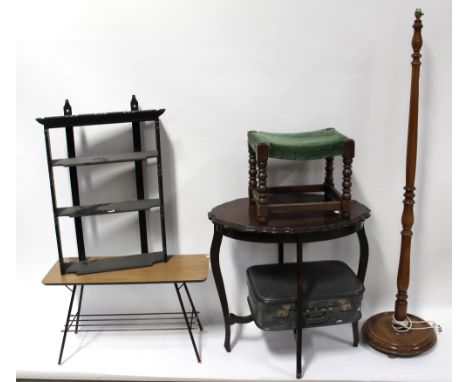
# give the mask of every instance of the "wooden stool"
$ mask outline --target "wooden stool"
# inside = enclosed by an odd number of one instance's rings
[[[254,131],[248,131],[249,169],[249,200],[257,206],[257,218],[259,222],[266,222],[270,213],[307,213],[315,211],[339,211],[344,218],[349,218],[352,207],[351,192],[351,168],[354,155],[354,141],[341,134],[332,127],[320,130],[301,133],[273,133]],[[273,187],[267,188],[267,166],[268,158],[295,160],[303,160],[326,159],[324,184],[293,186]],[[334,156],[342,155],[343,161],[343,169],[342,192],[341,194],[334,188],[333,171]],[[323,197],[317,198],[317,192],[323,192]]]

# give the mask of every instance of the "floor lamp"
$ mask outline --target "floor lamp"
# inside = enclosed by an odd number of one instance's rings
[[[431,348],[436,342],[437,337],[433,326],[429,323],[414,315],[407,313],[407,291],[409,283],[410,261],[412,230],[414,219],[413,207],[414,203],[414,187],[417,152],[418,118],[420,56],[420,50],[422,46],[422,39],[421,30],[423,26],[421,20],[422,13],[421,9],[416,9],[413,27],[414,31],[412,42],[413,51],[412,58],[412,69],[410,99],[406,167],[406,183],[403,203],[404,207],[402,215],[401,247],[397,283],[398,291],[396,296],[395,311],[376,314],[367,320],[363,327],[363,334],[368,343],[374,348],[391,356],[412,356],[417,355]]]

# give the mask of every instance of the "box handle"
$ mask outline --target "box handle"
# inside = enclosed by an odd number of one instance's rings
[[[311,311],[309,310],[304,313],[305,319],[305,325],[318,325],[326,322],[329,321],[330,317],[330,311],[327,309],[322,309],[319,311]]]

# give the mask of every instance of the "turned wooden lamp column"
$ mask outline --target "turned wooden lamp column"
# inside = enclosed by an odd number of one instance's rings
[[[421,329],[430,326],[420,318],[407,313],[407,291],[409,283],[411,239],[413,234],[412,229],[414,218],[413,208],[414,202],[414,190],[417,150],[418,120],[419,85],[420,62],[422,42],[421,30],[423,26],[420,19],[423,14],[421,9],[416,9],[415,16],[416,18],[413,25],[414,33],[412,41],[413,53],[408,132],[406,172],[406,183],[403,203],[404,207],[402,215],[401,248],[397,282],[398,291],[396,296],[395,311],[381,313],[373,316],[364,324],[363,333],[369,344],[378,350],[393,356],[408,356],[417,355],[431,348],[436,343],[436,335],[433,328]]]

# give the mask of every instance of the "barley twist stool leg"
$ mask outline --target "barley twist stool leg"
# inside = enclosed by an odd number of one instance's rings
[[[257,163],[254,150],[252,149],[250,145],[248,145],[249,159],[249,185],[248,190],[249,200],[252,204],[254,201],[253,191],[257,189]]]
[[[334,188],[333,169],[334,171],[334,157],[327,157],[326,159],[325,174],[324,187],[325,197],[326,201],[331,199],[331,189]]]
[[[344,218],[349,218],[352,207],[351,193],[351,189],[352,181],[351,183],[352,169],[352,165],[354,154],[354,140],[348,140],[345,145],[343,156],[343,173],[342,194],[342,213]]]
[[[258,177],[257,190],[258,194],[257,207],[257,215],[258,221],[262,222],[266,222],[269,212],[269,208],[267,202],[267,173],[268,151],[268,145],[261,143],[257,145],[257,157]]]

